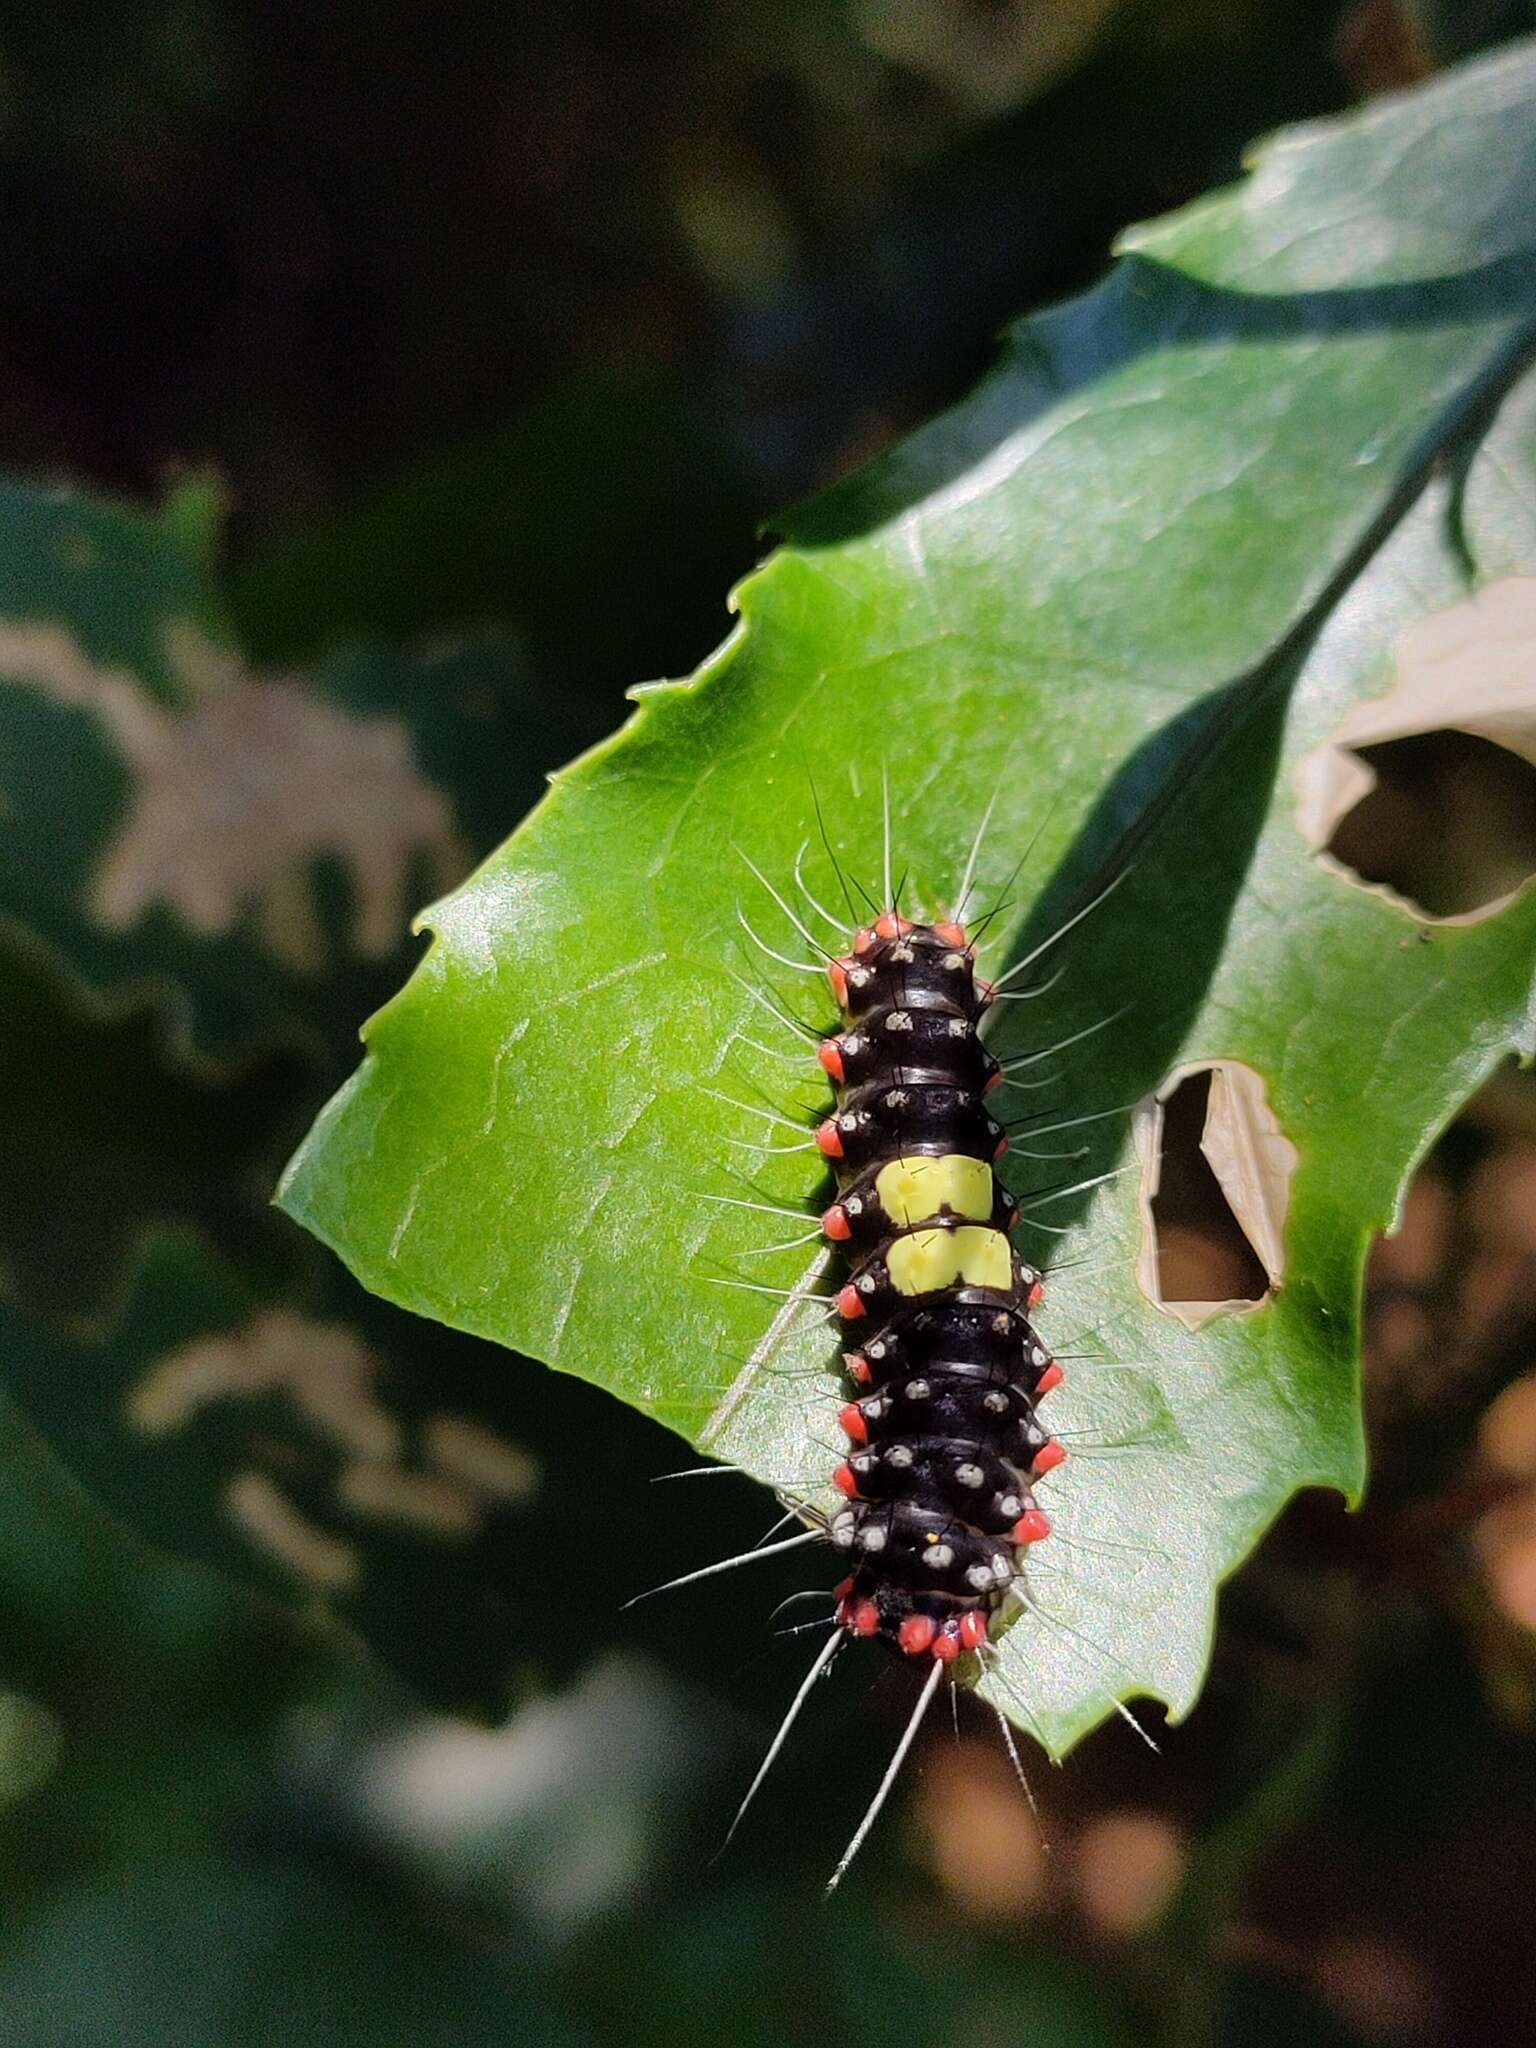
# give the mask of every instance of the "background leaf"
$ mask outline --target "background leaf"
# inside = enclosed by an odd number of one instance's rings
[[[482,1713],[504,1712],[535,1670],[560,1673],[572,1660],[566,1616],[545,1591],[561,1564],[560,1531],[540,1504],[657,1456],[640,1419],[593,1395],[584,1418],[544,1414],[504,1353],[376,1301],[267,1203],[279,1145],[325,1084],[305,1063],[277,1054],[237,1072],[191,1071],[166,1048],[160,1015],[143,1007],[103,1013],[42,950],[0,939],[0,975],[6,990],[0,1050],[14,1097],[3,1146],[6,1258],[0,1300],[0,1385],[95,1497],[171,1553],[200,1560],[315,1617],[341,1616],[427,1699]]]
[[[541,1598],[513,1617],[514,1555],[543,1547],[528,1525],[543,1455],[505,1429],[505,1360],[374,1303],[268,1204],[280,1160],[354,1056],[356,1018],[397,982],[414,953],[407,909],[433,881],[453,879],[542,786],[543,772],[595,730],[595,700],[555,690],[515,632],[481,630],[412,649],[353,643],[330,654],[315,673],[258,673],[231,649],[212,590],[219,494],[193,481],[155,515],[10,483],[0,489],[0,941],[0,1059],[10,1080],[3,1155],[0,1381],[75,1474],[141,1532],[310,1611],[341,1613],[435,1701],[500,1712],[543,1656],[564,1665],[563,1628]],[[191,1393],[141,1415],[135,1390],[180,1365]],[[303,1400],[311,1381],[341,1395],[329,1419]],[[558,1465],[564,1431],[546,1432]]]
[[[596,707],[569,693],[550,701],[531,686],[527,656],[510,632],[478,633],[416,652],[359,646],[335,653],[314,676],[259,674],[234,650],[214,589],[210,497],[195,485],[156,516],[9,483],[0,490],[0,871],[8,915],[61,955],[93,992],[112,997],[157,986],[197,1051],[229,1060],[283,1038],[316,1050],[399,979],[406,908],[424,892],[457,880],[512,804],[530,800],[544,766],[592,733]]]
[[[26,1795],[46,1779],[58,1756],[59,1730],[51,1715],[19,1694],[8,1692],[0,1695],[0,1806],[7,1806]]]

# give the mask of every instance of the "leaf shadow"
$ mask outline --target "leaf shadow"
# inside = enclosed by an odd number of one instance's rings
[[[1061,1000],[1017,1008],[990,1041],[1004,1058],[1070,1039],[1113,1018],[1094,1038],[1065,1052],[1060,1091],[1049,1094],[1049,1123],[1129,1102],[1155,1089],[1172,1065],[1224,955],[1230,921],[1270,807],[1286,722],[1289,689],[1256,690],[1246,678],[1187,708],[1134,749],[1115,772],[1039,896],[1009,950],[1010,964],[1025,960],[1122,873],[1112,895],[1062,942],[1069,959]],[[1124,1148],[1125,1119],[1107,1117],[1080,1130],[1081,1156],[1070,1163],[1069,1184],[1111,1171]],[[1088,1186],[1043,1208],[1047,1234],[1068,1230],[1085,1212],[1096,1190]],[[1063,1172],[1049,1173],[1013,1172],[1009,1181],[1026,1205]],[[1013,1149],[1027,1159],[1030,1140],[1026,1129]]]
[[[1004,351],[992,373],[966,399],[863,469],[775,521],[776,530],[797,547],[811,549],[844,544],[909,515],[984,465],[991,467],[1039,416],[1073,394],[1119,373],[1144,356],[1175,348],[1254,346],[1285,342],[1323,343],[1349,336],[1469,324],[1504,317],[1517,323],[1516,356],[1536,315],[1536,250],[1533,246],[1460,271],[1406,282],[1291,293],[1246,292],[1214,284],[1137,252],[1123,256],[1094,291],[1033,315],[1006,330]],[[1459,435],[1461,405],[1447,408],[1403,464],[1405,479]],[[1474,400],[1488,383],[1501,392],[1510,380],[1503,349],[1469,380],[1467,398]]]
[[[1011,941],[1000,971],[1006,976],[1115,885],[1113,895],[1065,943],[1075,966],[1085,953],[1097,963],[1062,1000],[1042,1002],[1040,1044],[1068,1038],[1125,1009],[1073,1062],[1094,1082],[1112,1085],[1121,1097],[1145,1094],[1163,1079],[1210,987],[1273,795],[1291,692],[1325,623],[1439,471],[1460,471],[1500,402],[1536,356],[1536,258],[1522,254],[1452,278],[1415,285],[1271,300],[1212,290],[1180,277],[1178,287],[1210,302],[1197,331],[1209,339],[1242,337],[1230,315],[1233,304],[1253,319],[1247,338],[1360,331],[1368,326],[1519,310],[1523,315],[1408,453],[1377,511],[1305,609],[1248,669],[1209,692],[1143,740],[1116,768]],[[1110,1120],[1088,1128],[1071,1179],[1090,1180],[1107,1168],[1122,1144],[1123,1126]],[[1094,1191],[1086,1187],[1049,1207],[1049,1231],[1064,1232],[1083,1215]],[[1021,1005],[993,1040],[1003,1055],[1026,1049]],[[1131,258],[1120,269],[1162,270]],[[1164,830],[1182,808],[1179,837]],[[1072,1104],[1070,1112],[1102,1106],[1095,1100]],[[1100,353],[1094,375],[1114,366]],[[1143,343],[1123,346],[1122,361]]]

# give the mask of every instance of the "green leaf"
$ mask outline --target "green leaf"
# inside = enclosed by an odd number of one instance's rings
[[[280,1598],[316,1625],[339,1616],[423,1696],[452,1707],[502,1713],[537,1669],[558,1669],[570,1660],[568,1616],[547,1594],[562,1562],[560,1523],[540,1512],[553,1485],[577,1484],[576,1458],[547,1419],[525,1406],[529,1427],[514,1435],[501,1420],[508,1374],[487,1375],[480,1347],[447,1331],[430,1334],[364,1297],[337,1267],[326,1285],[257,1291],[194,1230],[162,1226],[137,1242],[109,1317],[72,1328],[20,1301],[0,1299],[0,1384],[94,1498],[165,1550]],[[587,1433],[587,1473],[602,1471],[608,1455]]]
[[[407,913],[422,894],[458,880],[509,812],[537,795],[543,770],[593,735],[593,706],[533,688],[525,650],[504,633],[413,653],[370,646],[334,654],[313,677],[257,673],[235,651],[216,599],[211,560],[215,505],[206,487],[184,489],[158,516],[11,483],[0,485],[0,902],[101,996],[158,988],[197,1050],[229,1059],[278,1037],[316,1048],[395,985],[408,960]]]
[[[26,1795],[48,1778],[58,1758],[61,1737],[59,1727],[53,1716],[24,1696],[8,1691],[0,1693],[0,1810]]]
[[[789,542],[739,588],[740,627],[688,683],[652,686],[623,734],[585,758],[471,883],[426,914],[435,942],[410,983],[367,1027],[368,1059],[323,1115],[285,1180],[281,1201],[387,1298],[578,1372],[797,1497],[830,1464],[837,1390],[831,1335],[816,1313],[711,1283],[732,1274],[795,1290],[820,1268],[804,1248],[759,1257],[774,1221],[706,1202],[751,1172],[767,1198],[815,1213],[815,1152],[742,1154],[733,1145],[793,1141],[759,1104],[806,1122],[815,1070],[735,977],[751,974],[820,1026],[831,1014],[819,982],[759,957],[737,926],[738,905],[785,956],[806,950],[733,847],[788,892],[798,850],[823,903],[840,900],[815,834],[813,776],[842,865],[878,890],[883,770],[909,902],[943,907],[990,801],[980,900],[1005,900],[985,939],[991,967],[1020,962],[1124,870],[1125,880],[1064,945],[1067,978],[1002,1019],[1000,1049],[1025,1053],[1096,1030],[1043,1067],[1051,1122],[1131,1104],[1185,1063],[1224,1059],[1252,1067],[1298,1160],[1283,1225],[1281,1286],[1260,1308],[1187,1329],[1137,1287],[1138,1173],[1051,1202],[1022,1242],[1058,1266],[1040,1322],[1070,1364],[1050,1415],[1078,1455],[1050,1487],[1057,1533],[988,1686],[1056,1751],[1137,1691],[1186,1711],[1204,1668],[1215,1590],[1299,1485],[1361,1485],[1355,1325],[1362,1255],[1435,1131],[1511,1047],[1529,1053],[1536,900],[1528,893],[1481,921],[1430,927],[1310,852],[1298,828],[1295,771],[1356,703],[1387,691],[1400,635],[1480,582],[1483,506],[1511,463],[1517,503],[1529,507],[1529,460],[1494,409],[1520,378],[1536,312],[1536,53],[1527,45],[1430,88],[1268,143],[1245,185],[1127,238],[1127,255],[1097,292],[1017,327],[1000,368],[971,400],[788,524]],[[1020,1191],[1131,1165],[1122,1121],[1105,1119],[1080,1164],[1020,1158]],[[1503,509],[1497,574],[1536,570],[1531,533]]]
[[[279,1596],[311,1618],[339,1614],[423,1694],[444,1705],[501,1711],[538,1664],[558,1669],[572,1654],[566,1615],[546,1590],[560,1566],[560,1525],[539,1511],[547,1493],[633,1465],[641,1420],[570,1381],[600,1418],[573,1414],[570,1401],[527,1409],[515,1370],[473,1339],[422,1325],[370,1297],[266,1200],[296,1102],[319,1100],[312,1074],[281,1056],[231,1075],[190,1072],[169,1053],[153,1007],[102,1014],[51,959],[0,929],[0,1058],[11,1100],[0,1141],[0,1402],[14,1401],[93,1496],[164,1548]],[[17,1541],[27,1540],[26,1517],[12,1517]]]
[[[191,1069],[168,1055],[162,1018],[151,998],[109,1009],[90,1001],[52,954],[0,923],[0,1069],[7,1077],[9,1105],[0,1133],[0,1292],[75,1331],[113,1321],[124,1280],[144,1232],[171,1219],[193,1224],[250,1276],[289,1283],[308,1266],[303,1240],[264,1204],[284,1127],[291,1129],[307,1069],[281,1053],[226,1075]]]
[[[487,2037],[510,2044],[565,2044],[582,2038],[550,2001],[540,1961],[436,1923],[336,1861],[268,1853],[259,1860],[213,1849],[176,1856],[158,1843],[147,1844],[131,1885],[115,1870],[56,1893],[41,1911],[8,1935],[3,1962],[7,2008],[16,2015],[19,2037],[43,2048],[153,2048],[172,2040],[186,2048],[256,2048],[279,2037],[306,2048],[350,2040],[444,2048]]]

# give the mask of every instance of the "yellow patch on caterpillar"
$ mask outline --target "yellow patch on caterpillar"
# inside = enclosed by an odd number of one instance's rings
[[[900,1157],[887,1163],[876,1176],[876,1193],[886,1217],[897,1226],[911,1226],[925,1221],[945,1210],[985,1223],[991,1218],[994,1202],[994,1182],[990,1163],[961,1155]]]
[[[1008,1237],[995,1230],[967,1226],[952,1230],[917,1230],[894,1241],[886,1258],[891,1285],[902,1295],[921,1295],[959,1284],[1005,1290],[1012,1281],[1012,1256]]]

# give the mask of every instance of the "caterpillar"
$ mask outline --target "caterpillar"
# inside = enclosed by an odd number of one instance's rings
[[[811,1529],[670,1582],[673,1586],[808,1542],[827,1541],[849,1568],[833,1593],[832,1631],[805,1676],[729,1828],[729,1843],[813,1690],[845,1645],[864,1638],[927,1670],[919,1696],[882,1781],[827,1888],[835,1889],[869,1835],[944,1677],[965,1657],[985,1658],[994,1617],[1022,1589],[1024,1555],[1052,1532],[1034,1488],[1066,1460],[1063,1445],[1043,1427],[1038,1410],[1064,1373],[1031,1320],[1044,1295],[1043,1275],[1011,1243],[1021,1209],[996,1172],[1009,1136],[986,1100],[1013,1067],[1032,1064],[1045,1053],[1003,1063],[983,1043],[981,1023],[1005,989],[1110,893],[1120,876],[995,983],[977,973],[977,941],[994,911],[969,930],[964,919],[989,810],[982,820],[952,913],[929,923],[905,915],[891,883],[889,797],[885,795],[884,903],[868,898],[862,922],[823,826],[823,842],[848,902],[852,932],[812,897],[796,862],[796,879],[813,911],[841,936],[837,951],[824,946],[750,859],[745,863],[822,961],[840,1018],[827,1036],[798,1023],[835,1095],[835,1108],[814,1127],[812,1144],[835,1178],[835,1198],[819,1217],[819,1234],[846,1267],[830,1305],[842,1332],[846,1398],[837,1417],[849,1448],[830,1476],[844,1503],[829,1515],[791,1503]],[[1021,1784],[1025,1777],[1008,1721],[997,1719]],[[766,946],[743,916],[746,932],[772,960],[802,968]]]
[[[853,1635],[876,1637],[905,1655],[949,1663],[986,1640],[988,1620],[1016,1575],[1016,1552],[1050,1533],[1029,1485],[1066,1456],[1037,1422],[1036,1403],[1062,1376],[1028,1319],[1043,1297],[1043,1278],[1010,1244],[1020,1211],[994,1171],[1008,1137],[983,1100],[1003,1074],[977,1027],[995,992],[977,977],[966,929],[956,921],[922,925],[886,909],[827,970],[844,1022],[817,1055],[837,1090],[837,1109],[814,1133],[838,1180],[838,1199],[823,1213],[822,1230],[852,1261],[835,1303],[847,1337],[872,1332],[842,1358],[849,1379],[861,1392],[840,1410],[839,1423],[853,1447],[831,1478],[850,1503],[829,1524],[830,1543],[855,1564],[838,1591],[837,1621]]]

